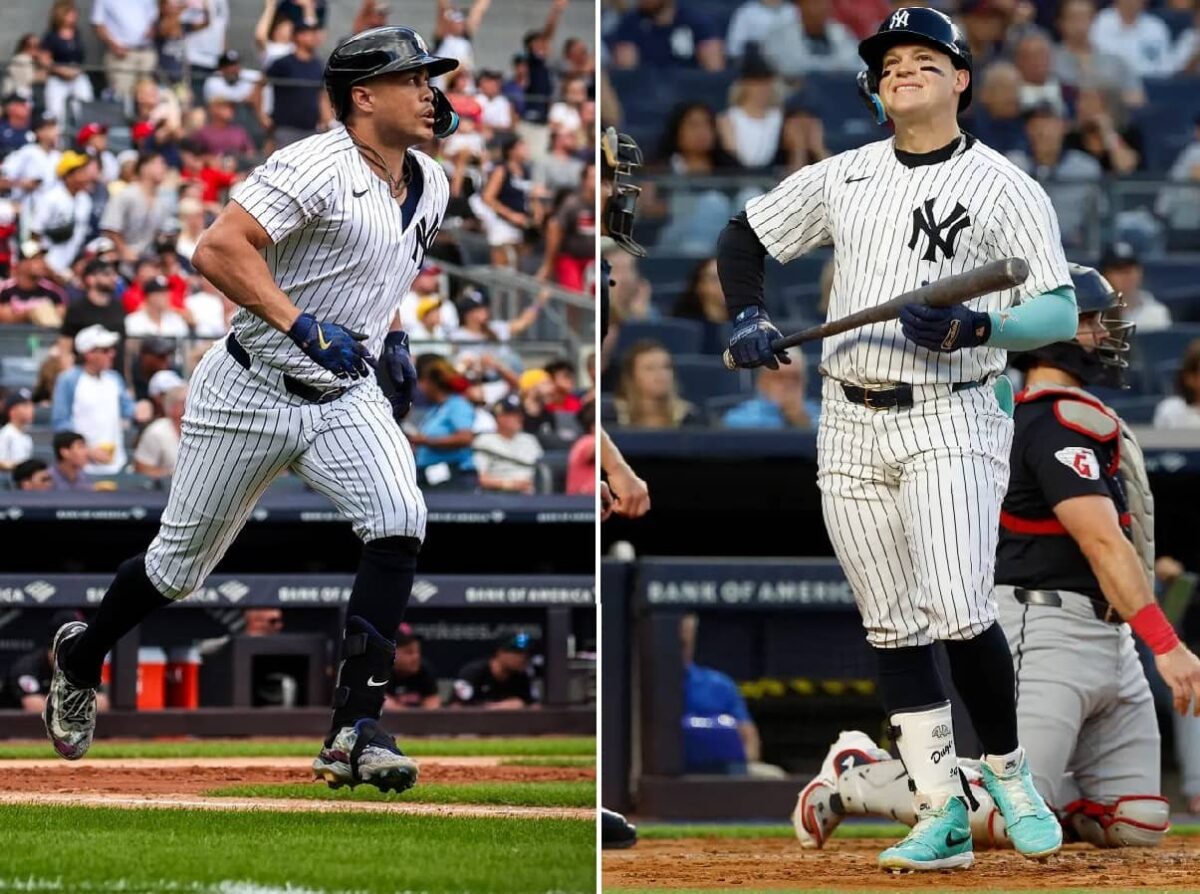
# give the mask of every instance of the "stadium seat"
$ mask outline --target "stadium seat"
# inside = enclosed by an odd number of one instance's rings
[[[751,394],[753,389],[750,373],[744,370],[730,371],[725,369],[719,356],[711,355],[674,356],[675,377],[680,391],[683,397],[700,407],[710,398],[724,395]]]
[[[33,357],[0,357],[0,386],[10,389],[24,387],[32,388],[36,382],[38,367],[38,363]]]
[[[1178,323],[1165,330],[1135,334],[1134,340],[1135,348],[1139,356],[1156,368],[1168,362],[1177,365],[1190,344],[1200,338],[1200,324]]]
[[[698,258],[671,254],[658,254],[654,256],[645,258],[638,261],[638,267],[643,276],[654,285],[662,283],[677,284],[681,290],[698,262]]]
[[[743,393],[736,393],[707,398],[703,403],[707,415],[713,425],[719,427],[724,416],[728,411],[746,400],[751,396]]]
[[[1113,397],[1106,401],[1109,407],[1116,412],[1130,425],[1148,425],[1152,423],[1155,410],[1162,398],[1158,396],[1131,396],[1129,397]]]
[[[631,345],[637,341],[647,339],[658,341],[672,354],[695,354],[701,351],[704,338],[704,327],[699,321],[676,319],[667,319],[653,322],[625,322],[620,327],[614,358],[621,358]]]

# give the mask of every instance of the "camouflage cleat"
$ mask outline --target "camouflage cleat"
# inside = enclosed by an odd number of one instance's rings
[[[329,744],[324,747],[312,765],[315,777],[324,780],[334,790],[348,784],[352,788],[360,784],[371,785],[384,792],[403,792],[414,786],[418,777],[418,764],[401,752],[393,737],[380,728],[374,719],[362,719],[353,726],[343,727]]]
[[[954,796],[942,795],[940,799],[928,800],[917,807],[917,823],[902,841],[882,852],[879,858],[879,867],[891,872],[961,869],[969,868],[973,862],[973,846],[968,811],[962,799]]]
[[[87,625],[79,621],[70,621],[59,628],[51,644],[51,662],[53,673],[42,714],[48,736],[58,754],[68,760],[78,760],[86,754],[92,742],[96,724],[96,689],[88,687],[76,685],[60,667],[59,659],[64,653],[64,648],[87,629]]]

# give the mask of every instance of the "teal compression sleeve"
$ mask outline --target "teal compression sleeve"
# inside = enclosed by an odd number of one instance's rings
[[[1052,343],[1074,339],[1078,325],[1078,312],[1073,287],[1064,286],[1029,299],[1017,306],[1001,312],[990,311],[991,333],[987,342],[988,346],[1018,351],[1034,349]]]

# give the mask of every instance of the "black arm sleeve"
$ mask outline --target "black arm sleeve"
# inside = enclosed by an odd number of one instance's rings
[[[763,293],[763,269],[767,251],[750,225],[744,211],[728,221],[719,238],[717,248],[717,269],[731,320],[747,306],[756,305],[765,308]]]

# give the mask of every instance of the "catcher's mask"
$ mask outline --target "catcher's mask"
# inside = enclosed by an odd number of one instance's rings
[[[634,139],[610,126],[604,131],[601,140],[603,174],[612,182],[612,192],[602,208],[602,218],[608,233],[619,246],[636,257],[645,257],[646,251],[633,237],[637,201],[642,189],[631,181],[635,171],[643,162],[642,152]]]
[[[1081,344],[1078,339],[1050,344],[1027,352],[1012,354],[1011,366],[1024,371],[1036,364],[1048,365],[1065,371],[1087,385],[1111,388],[1128,388],[1124,371],[1130,367],[1127,357],[1136,323],[1120,318],[1120,310],[1126,306],[1120,293],[1095,269],[1077,264],[1069,264],[1080,319],[1092,313],[1097,315],[1106,332],[1094,346]]]

